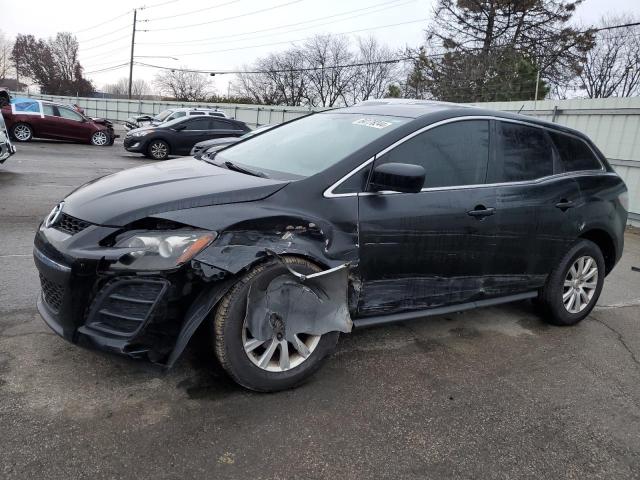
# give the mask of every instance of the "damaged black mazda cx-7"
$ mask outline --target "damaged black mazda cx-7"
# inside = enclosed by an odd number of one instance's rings
[[[205,159],[182,159],[131,169],[94,180],[69,194],[44,220],[35,237],[34,255],[43,288],[37,306],[45,322],[64,339],[172,366],[193,336],[205,336],[220,363],[236,382],[255,391],[271,391],[294,387],[315,372],[336,345],[339,334],[357,328],[533,298],[545,320],[556,325],[574,325],[588,315],[599,297],[604,280],[622,254],[628,203],[626,187],[596,146],[583,133],[523,116],[437,102],[380,100],[306,116],[246,139]]]

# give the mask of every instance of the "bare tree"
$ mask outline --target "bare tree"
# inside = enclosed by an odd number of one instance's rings
[[[114,83],[105,85],[103,91],[115,97],[123,97],[128,96],[128,77],[123,77]],[[148,83],[143,79],[134,79],[132,83],[132,97],[139,97],[151,94],[151,89]]]
[[[640,94],[640,40],[638,36],[640,32],[637,27],[627,27],[601,31],[597,33],[595,47],[588,52],[581,72],[578,78],[579,88],[584,89],[589,98],[626,97]],[[600,27],[633,23],[637,21],[632,15],[624,15],[613,17],[604,17],[600,22]]]
[[[307,101],[313,106],[334,106],[340,99],[344,101],[350,85],[354,78],[356,73],[353,67],[348,66],[354,62],[354,54],[350,51],[348,39],[344,36],[318,35],[307,41],[304,47],[304,52],[309,65],[307,72],[308,85],[307,94]]]
[[[43,93],[62,95],[87,95],[93,92],[93,84],[83,77],[82,67],[78,60],[78,43],[75,37],[69,33],[62,32],[47,40],[37,39],[32,35],[17,35],[12,51],[12,60],[19,70],[20,76],[27,76],[40,86]]]
[[[15,73],[11,59],[11,54],[13,47],[13,41],[7,38],[4,33],[0,30],[0,79],[7,79],[11,75]]]
[[[168,70],[159,74],[155,78],[154,83],[163,94],[170,96],[179,101],[203,101],[211,94],[211,86],[208,77],[204,74],[182,70]]]
[[[233,85],[233,91],[236,96],[246,98],[257,104],[268,105],[276,105],[281,104],[281,96],[276,85],[273,82],[268,73],[261,72],[257,73],[242,73],[237,75],[237,80]],[[252,71],[252,67],[245,67],[245,70]]]
[[[380,45],[375,37],[371,36],[369,38],[358,38],[358,51],[356,63],[360,64],[355,69],[355,74],[350,87],[351,99],[347,104],[369,99],[370,98],[381,98],[388,93],[388,87],[398,79],[398,64],[394,59],[396,56],[392,51],[385,47]]]

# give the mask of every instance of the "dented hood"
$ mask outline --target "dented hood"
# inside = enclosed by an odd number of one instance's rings
[[[229,170],[195,159],[178,159],[125,170],[88,183],[73,192],[65,198],[63,211],[69,215],[95,224],[113,226],[123,226],[131,222],[157,213],[213,205],[253,201],[265,198],[284,187],[288,182],[280,180],[265,179]]]

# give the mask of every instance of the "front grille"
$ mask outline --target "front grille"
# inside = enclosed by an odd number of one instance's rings
[[[168,286],[168,282],[164,280],[138,279],[129,279],[125,280],[118,280],[105,286],[95,299],[86,322],[87,327],[113,335],[124,336],[132,336],[138,332],[152,315],[158,302]]]
[[[62,213],[59,220],[52,227],[68,234],[73,235],[85,229],[91,225],[91,223],[81,220],[66,214]]]
[[[63,286],[45,278],[41,273],[40,275],[40,279],[43,296],[45,301],[53,310],[57,312],[60,308],[62,304],[64,293],[64,288]]]

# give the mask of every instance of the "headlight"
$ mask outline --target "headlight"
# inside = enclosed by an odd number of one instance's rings
[[[127,237],[117,242],[114,247],[132,249],[120,257],[117,263],[112,266],[117,269],[146,270],[163,270],[175,268],[187,262],[216,238],[216,233],[188,230],[173,230],[175,231],[152,232],[140,232]]]
[[[141,137],[147,135],[154,132],[152,131],[154,130],[143,130],[145,131],[140,131],[131,133],[131,136],[137,137]]]

